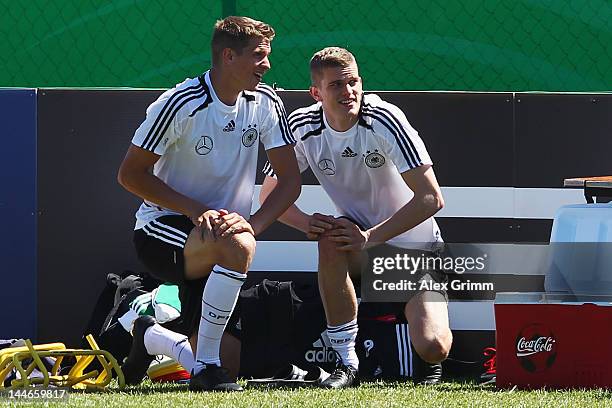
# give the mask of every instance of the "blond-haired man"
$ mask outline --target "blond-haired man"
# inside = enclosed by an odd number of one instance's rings
[[[344,48],[330,47],[315,53],[310,62],[311,82],[310,93],[316,104],[294,111],[289,117],[289,124],[297,140],[295,150],[301,172],[310,168],[337,208],[340,217],[318,214],[305,214],[294,205],[280,217],[281,221],[306,233],[309,238],[318,240],[318,280],[327,320],[329,338],[340,359],[339,367],[322,385],[329,388],[343,388],[356,384],[359,364],[355,348],[357,330],[357,299],[349,271],[359,274],[364,265],[364,257],[367,250],[385,248],[388,254],[399,248],[418,251],[434,257],[442,241],[439,229],[433,217],[445,204],[433,170],[433,164],[421,139],[399,108],[382,100],[376,95],[364,95],[357,64],[353,55]],[[432,369],[448,355],[452,340],[448,322],[447,299],[445,292],[419,291],[405,303],[404,312],[408,321],[412,347],[426,361],[432,364]],[[276,182],[273,177],[275,169],[273,164],[268,169],[260,198],[267,202]],[[417,278],[444,282],[446,278],[440,271],[417,271]]]
[[[294,202],[300,191],[298,170],[293,150],[294,139],[289,128],[283,105],[271,87],[260,82],[270,67],[269,58],[274,31],[268,24],[245,17],[232,17],[216,22],[212,39],[212,68],[199,77],[188,79],[164,93],[148,107],[146,118],[136,131],[119,171],[118,181],[129,191],[142,198],[143,202],[136,214],[134,242],[139,257],[156,278],[179,285],[183,323],[180,334],[165,330],[151,318],[141,317],[134,322],[134,343],[123,369],[130,384],[140,382],[153,355],[162,354],[176,357],[186,369],[192,370],[191,390],[235,391],[241,388],[221,365],[219,353],[221,339],[254,254],[256,237]],[[259,140],[278,173],[279,184],[272,193],[273,197],[252,216],[251,211]],[[186,336],[196,335],[191,341],[197,346],[194,353]]]

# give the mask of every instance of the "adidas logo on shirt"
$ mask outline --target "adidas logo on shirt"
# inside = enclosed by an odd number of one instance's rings
[[[235,130],[235,124],[234,120],[231,120],[223,129],[224,132],[231,132]]]
[[[342,153],[342,157],[353,157],[357,156],[357,152],[356,154],[350,147],[346,147]]]

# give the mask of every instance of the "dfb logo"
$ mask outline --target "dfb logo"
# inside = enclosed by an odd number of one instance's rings
[[[521,365],[526,371],[534,373],[544,371],[551,367],[555,362],[557,355],[557,343],[554,335],[549,328],[541,324],[530,324],[521,330],[516,339],[516,355]]]

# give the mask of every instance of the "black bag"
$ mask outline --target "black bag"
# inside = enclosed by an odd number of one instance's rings
[[[316,288],[310,285],[295,286],[292,282],[281,282],[264,279],[261,283],[241,292],[236,312],[240,318],[241,356],[240,376],[260,378],[271,376],[281,368],[291,363],[303,368],[309,364],[304,358],[305,352],[319,337],[321,332],[325,330],[325,314]],[[303,299],[297,295],[296,291],[302,295]]]
[[[117,359],[120,365],[131,349],[132,336],[119,324],[117,319],[127,312],[130,303],[135,297],[152,290],[161,283],[147,274],[139,274],[126,270],[120,275],[108,273],[105,287],[98,298],[92,314],[83,334],[81,342],[81,349],[91,349],[85,337],[89,334],[92,334],[100,349],[108,351]],[[102,369],[98,361],[94,360],[91,364],[92,369]],[[65,359],[65,363],[61,366],[66,367],[72,364],[71,359]]]
[[[85,335],[92,334],[96,340],[102,331],[104,324],[109,320],[109,312],[118,305],[124,295],[135,289],[140,288],[146,291],[150,291],[162,283],[146,274],[142,273],[139,274],[129,270],[125,270],[120,275],[111,273],[106,276],[106,284],[98,298],[91,317],[84,330],[81,343],[82,348],[88,349],[89,345],[85,339]]]

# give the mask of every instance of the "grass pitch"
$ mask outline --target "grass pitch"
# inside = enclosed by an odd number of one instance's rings
[[[499,391],[494,386],[480,387],[472,383],[446,383],[436,386],[416,386],[410,383],[386,383],[380,382],[364,383],[358,388],[337,391],[317,389],[285,390],[264,391],[260,390],[247,390],[241,393],[193,393],[188,391],[187,386],[170,384],[161,385],[145,381],[143,384],[120,391],[114,390],[102,393],[87,393],[71,392],[67,402],[29,402],[26,406],[55,406],[115,408],[140,407],[155,407],[159,408],[174,407],[180,408],[189,407],[322,407],[326,408],[355,407],[487,407],[495,406],[506,407],[545,407],[586,406],[591,407],[612,406],[612,392],[604,390],[548,391],[543,390],[533,391]],[[19,403],[12,406],[24,406],[27,404]],[[0,400],[0,407],[4,406]]]

